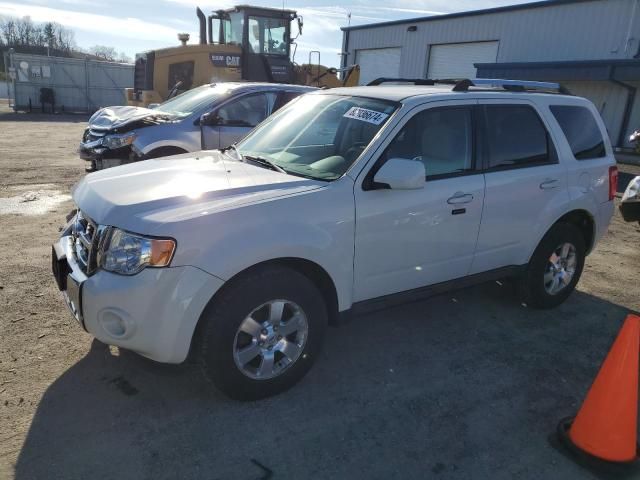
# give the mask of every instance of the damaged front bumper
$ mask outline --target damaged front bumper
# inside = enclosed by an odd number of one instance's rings
[[[81,142],[78,148],[78,153],[81,159],[90,162],[93,169],[100,169],[140,160],[140,156],[136,150],[132,145],[135,136],[130,133],[124,135],[115,133],[108,130],[95,128],[88,126],[85,131]]]
[[[78,149],[78,153],[81,159],[91,163],[92,169],[100,169],[138,161],[142,159],[131,146],[127,146],[116,149],[110,149],[102,145],[101,140],[86,143],[81,142]]]

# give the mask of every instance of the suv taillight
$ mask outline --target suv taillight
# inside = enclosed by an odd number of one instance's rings
[[[609,169],[609,201],[614,200],[615,196],[617,192],[618,176],[618,170],[617,166],[611,166]]]

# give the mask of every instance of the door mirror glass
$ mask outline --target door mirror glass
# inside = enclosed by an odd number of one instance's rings
[[[203,126],[214,126],[219,124],[219,120],[218,115],[214,112],[209,112],[202,115],[201,114],[200,121],[200,125]]]
[[[422,189],[425,184],[426,171],[423,163],[416,161],[398,158],[394,158],[387,160],[374,176],[374,183],[384,187],[396,190],[405,190]]]
[[[157,103],[150,103],[147,108],[150,109],[155,109],[161,104]]]

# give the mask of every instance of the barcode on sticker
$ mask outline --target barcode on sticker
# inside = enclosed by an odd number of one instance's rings
[[[388,116],[388,114],[358,107],[351,107],[343,116],[346,118],[350,118],[363,121],[377,125],[381,124]]]

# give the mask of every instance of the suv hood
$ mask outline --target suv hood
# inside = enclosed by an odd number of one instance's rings
[[[124,131],[141,126],[141,122],[148,125],[172,121],[175,117],[171,114],[157,110],[132,106],[113,106],[100,109],[89,118],[89,127],[101,130],[115,130]]]
[[[204,151],[138,162],[89,174],[73,188],[73,198],[78,207],[98,224],[114,226],[142,234],[163,234],[157,231],[158,227],[166,223],[183,221],[192,218],[201,218],[219,211],[285,196],[293,195],[324,187],[327,183],[285,174],[249,164],[233,160],[219,151]]]

